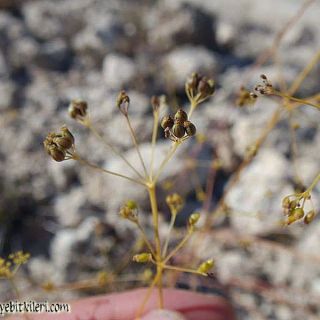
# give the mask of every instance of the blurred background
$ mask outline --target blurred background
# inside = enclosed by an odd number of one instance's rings
[[[137,159],[124,120],[115,106],[115,99],[120,89],[126,89],[131,100],[130,113],[142,149],[149,154],[152,128],[151,96],[166,94],[166,113],[173,113],[179,106],[188,107],[183,87],[187,76],[195,71],[215,79],[217,88],[215,96],[199,107],[192,118],[200,135],[182,147],[163,175],[159,189],[159,206],[163,214],[163,231],[166,231],[169,212],[163,200],[168,193],[179,191],[186,198],[186,206],[178,220],[178,233],[188,215],[195,210],[210,211],[214,209],[230,179],[251,145],[260,137],[279,104],[277,99],[259,98],[256,105],[238,108],[235,102],[241,84],[252,90],[263,72],[276,85],[289,86],[320,49],[320,1],[280,0],[259,1],[247,0],[125,0],[0,0],[0,257],[21,249],[32,253],[19,284],[27,297],[48,296],[38,287],[48,281],[58,284],[92,278],[100,271],[120,269],[125,273],[137,271],[134,266],[127,267],[123,257],[128,256],[137,232],[118,218],[119,207],[129,198],[139,203],[147,230],[150,226],[148,200],[145,191],[119,179],[100,174],[71,161],[57,163],[51,160],[44,151],[42,142],[46,135],[66,124],[75,135],[77,148],[85,158],[104,167],[119,171],[125,170],[123,164],[85,129],[68,117],[68,106],[71,99],[80,98],[88,101],[90,112],[98,130],[134,163]],[[309,186],[319,172],[320,154],[319,110],[304,106],[289,115],[283,112],[276,126],[268,135],[253,162],[246,167],[237,183],[227,195],[228,216],[204,237],[192,241],[191,248],[199,260],[213,256],[217,262],[216,276],[227,287],[240,319],[319,319],[320,281],[320,226],[318,218],[307,226],[299,222],[287,228],[280,227],[282,198],[293,192],[296,187]],[[320,88],[319,63],[315,65],[307,78],[298,89],[294,96],[305,97],[318,93]],[[87,290],[54,293],[52,297],[69,298],[100,292]],[[161,132],[157,152],[160,158],[170,145]],[[8,299],[11,295],[4,280],[0,285],[0,296]],[[319,185],[314,190],[312,198],[315,207],[319,210]],[[135,285],[127,283],[103,290],[117,290]],[[218,159],[220,168],[212,170],[212,162]],[[299,130],[291,131],[292,124],[299,124]],[[192,252],[185,251],[184,259],[188,260]]]

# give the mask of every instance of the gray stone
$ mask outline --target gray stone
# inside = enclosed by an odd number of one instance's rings
[[[189,5],[183,5],[173,9],[168,7],[161,5],[155,7],[145,18],[146,27],[148,32],[148,39],[151,45],[161,51],[167,50],[179,46],[186,44],[191,44],[202,45],[207,47],[211,47],[215,44],[214,33],[214,20],[212,16],[201,10],[197,7]]]
[[[54,39],[56,40],[49,41],[43,44],[40,48],[37,54],[36,59],[36,64],[41,67],[53,70],[65,71],[69,68],[72,61],[72,56],[71,52],[65,42],[61,39]]]

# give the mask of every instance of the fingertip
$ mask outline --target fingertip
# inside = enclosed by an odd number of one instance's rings
[[[141,320],[165,320],[163,319],[170,320],[188,320],[180,313],[168,310],[161,310],[157,309],[159,310],[154,310],[145,315]]]

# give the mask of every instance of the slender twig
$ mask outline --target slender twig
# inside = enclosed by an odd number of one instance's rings
[[[159,168],[157,173],[156,174],[154,179],[152,180],[156,183],[163,170],[165,166],[170,160],[173,156],[178,147],[181,143],[180,141],[175,141],[171,147],[171,148],[167,155],[163,160]]]
[[[90,121],[87,125],[88,129],[104,144],[107,148],[110,148],[113,153],[121,158],[140,178],[143,179],[142,175],[138,172],[136,168],[124,157],[121,153],[114,148],[112,144],[111,144],[105,139],[102,136],[92,125]]]
[[[153,121],[152,143],[151,152],[151,157],[150,174],[150,179],[152,180],[153,175],[154,163],[154,156],[156,141],[158,130],[159,113],[159,109],[158,109],[153,112],[154,123]]]
[[[166,269],[177,271],[189,273],[191,273],[203,276],[207,276],[207,274],[200,272],[197,270],[186,268],[175,266],[168,265],[164,265],[163,268]]]
[[[177,212],[171,212],[171,218],[168,232],[162,252],[162,256],[165,257],[167,252],[169,241],[170,241],[171,233],[173,229],[177,214]]]
[[[111,171],[104,169],[94,164],[93,164],[88,161],[81,158],[80,157],[77,153],[76,155],[74,155],[73,159],[79,161],[82,165],[86,165],[87,166],[105,173],[123,178],[140,185],[145,186],[145,183],[141,181],[124,175]]]
[[[153,248],[147,237],[147,236],[144,230],[139,221],[136,224],[140,231],[144,241],[146,244],[148,248],[152,254],[154,257],[155,255],[155,253]]]
[[[129,130],[133,143],[135,147],[141,163],[142,164],[146,179],[148,176],[148,175],[146,167],[140,151],[139,145],[136,137],[134,129],[132,127],[130,119],[128,115],[125,115],[125,118],[128,125]]]
[[[182,248],[189,239],[192,234],[193,234],[192,229],[190,229],[185,236],[177,245],[166,257],[164,260],[164,264],[166,264],[170,259],[172,257]]]

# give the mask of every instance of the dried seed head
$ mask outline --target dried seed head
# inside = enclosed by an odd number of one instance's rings
[[[172,128],[174,124],[174,121],[171,116],[164,116],[161,122],[161,126],[163,129]]]
[[[304,223],[307,224],[311,223],[314,219],[316,214],[314,210],[309,211],[305,216],[304,219]]]
[[[236,105],[240,107],[252,105],[255,103],[258,96],[256,94],[249,91],[244,87],[241,87],[236,100]]]
[[[119,94],[117,98],[117,103],[116,101],[117,106],[122,113],[126,116],[128,115],[128,107],[129,109],[130,99],[128,95],[127,95],[125,90],[122,90]]]
[[[210,259],[206,261],[201,264],[197,270],[199,272],[205,274],[207,274],[209,270],[213,268],[214,264],[214,263],[213,259]]]
[[[194,124],[189,121],[185,121],[184,124],[183,123],[185,129],[188,136],[194,136],[196,133],[196,128]]]
[[[151,104],[153,108],[153,111],[156,112],[159,110],[160,106],[160,98],[157,96],[152,96],[151,100]]]
[[[79,120],[83,120],[87,115],[87,112],[88,106],[86,101],[80,99],[76,99],[71,101],[69,107],[68,111],[71,118]]]
[[[260,93],[261,95],[268,94],[272,94],[273,90],[273,86],[271,82],[268,79],[266,75],[262,74],[260,77],[262,80],[262,84],[260,84],[256,85],[255,90],[256,91]]]
[[[188,120],[188,116],[186,112],[180,108],[175,114],[174,117],[175,123],[179,124],[183,124],[184,122]]]
[[[137,254],[133,256],[133,261],[140,263],[147,263],[152,261],[152,255],[149,253],[140,253],[142,254]]]
[[[47,152],[55,161],[60,162],[67,159],[67,152],[68,154],[70,148],[73,147],[74,143],[74,138],[73,136],[66,126],[64,126],[60,129],[60,133],[49,133],[43,143],[44,147]]]
[[[184,129],[183,125],[178,124],[174,124],[173,129],[172,127],[173,135],[174,133],[175,137],[180,138],[184,137],[185,133],[185,127]]]
[[[210,79],[205,78],[207,77],[202,77],[198,85],[198,92],[200,93],[201,97],[201,99],[204,99],[214,94],[215,90],[215,85],[214,80]]]
[[[183,198],[178,194],[177,193],[173,193],[173,194],[167,196],[166,198],[166,202],[169,207],[172,214],[175,214],[181,211],[182,207],[183,209],[184,202]]]
[[[197,90],[200,79],[198,74],[196,73],[192,73],[191,75],[187,80],[185,84],[185,88],[187,95],[188,95],[192,98],[197,94]]]
[[[66,153],[63,149],[59,149],[57,146],[53,145],[52,145],[48,147],[47,150],[49,154],[55,161],[59,162],[64,161],[66,157]]]

